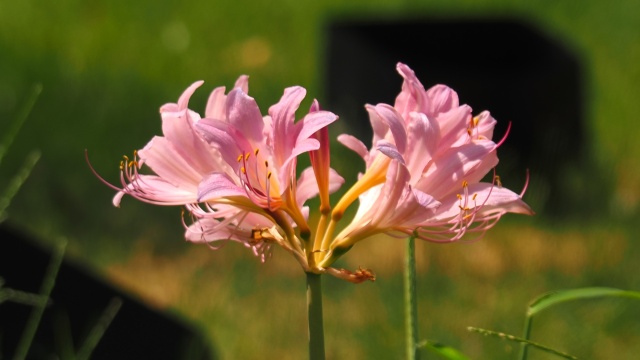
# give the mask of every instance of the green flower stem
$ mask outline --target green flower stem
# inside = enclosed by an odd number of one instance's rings
[[[325,360],[324,339],[323,317],[322,300],[322,294],[321,275],[309,272],[307,272],[307,296],[308,318],[309,348],[309,360]]]
[[[406,242],[404,279],[405,301],[405,322],[406,350],[407,360],[417,360],[420,358],[419,349],[417,345],[418,339],[417,316],[416,276],[415,251],[415,237],[411,236]]]
[[[527,340],[531,339],[530,338],[532,323],[532,316],[528,314],[527,315],[525,322],[523,337],[523,339]],[[524,342],[521,343],[520,355],[520,359],[522,360],[526,360],[528,356],[528,343]]]

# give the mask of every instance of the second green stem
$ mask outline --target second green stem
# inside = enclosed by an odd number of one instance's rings
[[[416,275],[415,250],[415,239],[412,235],[406,242],[405,257],[404,286],[405,296],[404,295],[405,305],[405,322],[406,350],[407,360],[417,360],[421,357],[417,346],[418,338],[417,313]]]

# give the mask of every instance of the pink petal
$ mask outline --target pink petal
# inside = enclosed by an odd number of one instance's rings
[[[196,124],[196,128],[203,139],[216,149],[217,149],[224,160],[233,170],[233,172],[237,172],[239,165],[236,160],[239,155],[241,155],[243,150],[238,147],[238,139],[232,135],[237,132],[229,124],[221,121],[204,118]],[[245,147],[250,147],[245,141]]]
[[[429,100],[429,104],[422,110],[428,117],[432,117],[440,113],[445,113],[458,107],[459,107],[459,100],[456,92],[450,88],[444,85],[435,85],[426,91],[426,95]]]
[[[467,132],[472,116],[472,110],[468,105],[463,105],[445,113],[439,113],[435,119],[439,126],[441,139],[438,146],[441,152],[450,148],[459,146],[469,141],[469,135]]]
[[[192,168],[199,174],[204,174],[209,172],[216,168],[220,168],[222,165],[219,159],[219,153],[215,149],[208,145],[199,133],[194,129],[194,121],[192,121],[190,114],[187,112],[180,117],[176,118],[164,113],[162,115],[163,121],[162,126],[164,136],[172,146],[173,150]]]
[[[326,111],[318,111],[307,114],[301,121],[299,121],[296,125],[300,127],[298,134],[297,139],[306,139],[310,137],[319,130],[326,127],[337,120],[338,116],[330,112]]]
[[[492,139],[493,135],[494,128],[497,122],[491,115],[488,111],[482,111],[477,117],[478,120],[476,128],[474,129],[473,136],[483,137],[490,140]]]
[[[136,179],[113,197],[113,205],[118,207],[123,196],[128,194],[144,202],[160,205],[183,205],[196,202],[197,198],[195,190],[186,189],[178,187],[155,175],[137,175]]]
[[[208,99],[205,111],[205,117],[208,118],[217,119],[221,120],[225,118],[226,114],[226,101],[227,97],[225,94],[226,88],[223,86],[214,89],[211,93]]]
[[[394,160],[395,160],[404,165],[405,161],[402,155],[398,150],[395,145],[385,140],[380,140],[376,145],[377,150],[378,150],[385,155]]]
[[[161,113],[166,112],[180,112],[186,110],[188,107],[188,103],[191,96],[195,91],[199,87],[205,82],[203,81],[197,81],[188,87],[181,95],[179,99],[177,104],[171,103],[166,104],[161,107],[160,110]]]
[[[416,111],[421,112],[427,101],[426,95],[423,86],[416,76],[413,70],[410,69],[406,64],[398,63],[396,68],[398,72],[404,79],[402,86],[402,90],[396,99],[394,106],[402,116],[406,118],[409,113]]]
[[[404,153],[406,148],[407,136],[407,132],[405,128],[404,122],[401,116],[397,113],[395,109],[389,105],[385,104],[380,104],[375,107],[376,112],[389,128],[399,152]]]
[[[319,191],[314,172],[312,167],[307,167],[301,174],[297,182],[296,197],[297,204],[301,206],[308,200],[318,195]],[[345,181],[334,169],[329,169],[329,193],[331,194],[339,189]]]
[[[179,152],[169,140],[164,137],[155,136],[143,149],[139,151],[139,156],[155,173],[166,181],[177,187],[188,190],[195,190],[201,178],[201,174],[192,167],[179,153]]]
[[[295,118],[295,113],[306,94],[306,90],[301,87],[290,87],[285,90],[283,95],[278,103],[270,107],[268,112],[273,121],[274,153],[279,160],[279,164],[284,163],[285,159],[283,155],[287,154],[289,149],[293,148],[298,134],[294,126]]]
[[[210,201],[215,199],[233,196],[242,196],[246,197],[246,191],[242,188],[236,185],[226,174],[215,172],[204,177],[198,188],[198,202],[203,202]]]
[[[477,218],[491,214],[502,213],[516,213],[528,215],[532,215],[534,211],[523,201],[519,195],[513,192],[508,189],[496,186],[489,183],[476,183],[468,186],[468,197],[466,206],[471,209],[478,209]],[[431,221],[434,222],[439,222],[459,216],[460,212],[461,201],[456,194],[453,194],[442,200],[442,204]],[[463,195],[462,191],[458,194]]]
[[[435,154],[439,144],[439,126],[429,119],[425,114],[413,112],[410,115],[409,125],[407,129],[408,136],[407,143],[407,148],[404,157],[406,160],[408,169],[412,175],[411,183],[415,184],[421,176],[426,166],[432,159]]]
[[[383,120],[376,110],[374,106],[366,104],[365,108],[369,115],[370,122],[373,130],[373,135],[372,144],[376,143],[380,140],[385,139],[389,128],[388,124]]]
[[[367,162],[369,156],[369,152],[365,144],[355,137],[351,135],[347,134],[342,134],[337,137],[337,139],[339,142],[349,149],[355,152],[359,155]]]
[[[260,143],[263,137],[262,131],[264,124],[262,116],[255,100],[240,89],[236,88],[229,93],[226,106],[227,110],[227,118],[229,123],[251,142],[255,144]],[[255,149],[247,149],[252,152]]]
[[[415,187],[439,199],[461,188],[463,179],[470,184],[481,179],[489,170],[497,165],[498,160],[495,151],[496,145],[490,141],[477,141],[479,142],[469,143],[457,148],[450,149],[434,160],[421,180],[419,180]]]
[[[234,89],[238,88],[241,89],[246,95],[249,92],[248,85],[249,76],[245,75],[241,75],[236,81],[234,85]]]

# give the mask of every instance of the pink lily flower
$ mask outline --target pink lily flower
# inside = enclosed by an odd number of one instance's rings
[[[315,109],[295,123],[295,113],[306,93],[305,88],[293,87],[286,89],[280,101],[269,109],[269,115],[263,117],[254,99],[248,96],[248,78],[242,75],[227,96],[224,87],[216,88],[209,97],[204,118],[188,108],[189,99],[202,82],[196,82],[184,91],[177,103],[170,103],[161,107],[163,136],[156,136],[130,160],[126,158],[121,164],[121,188],[110,186],[118,191],[112,203],[118,207],[124,194],[155,205],[184,205],[192,219],[192,224],[186,225],[186,240],[211,244],[220,241],[238,241],[251,249],[264,260],[272,243],[280,244],[302,261],[307,259],[297,233],[310,233],[307,223],[308,209],[303,205],[307,200],[321,193],[335,191],[345,181],[334,171],[328,168],[329,181],[319,189],[310,166],[296,179],[297,155],[321,149],[321,144],[314,135],[338,118],[332,113]],[[156,174],[142,174],[138,171],[144,163]]]
[[[362,142],[350,135],[340,135],[339,141],[360,155],[366,163],[366,171],[338,203],[332,213],[332,220],[339,220],[347,207],[359,198],[359,208],[352,222],[331,241],[328,253],[320,265],[327,266],[357,242],[372,235],[382,233],[404,237],[412,235],[425,240],[440,242],[457,241],[470,232],[484,232],[490,228],[506,213],[534,214],[521,195],[502,187],[497,177],[490,183],[481,182],[482,178],[498,164],[497,149],[503,140],[497,144],[491,139],[496,121],[486,111],[473,118],[470,106],[460,105],[456,92],[442,84],[426,90],[409,67],[399,62],[397,69],[404,81],[394,106],[383,104],[366,106],[374,132],[372,149],[368,150]]]

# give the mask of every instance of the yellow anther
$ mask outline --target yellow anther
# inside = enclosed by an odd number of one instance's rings
[[[247,153],[245,156],[244,160],[247,161],[248,161],[249,157],[250,157],[250,153]]]
[[[462,195],[460,194],[456,194],[456,195],[459,200],[462,200]]]
[[[241,162],[243,158],[243,156],[244,155],[240,154],[237,159],[237,162]]]
[[[137,157],[137,150],[134,150],[133,152],[133,156],[136,157]]]
[[[268,171],[267,178],[269,181],[270,179],[272,175],[272,174],[273,173],[269,172]]]
[[[479,117],[474,117],[472,120],[472,126],[474,126],[474,127],[478,125],[479,121]]]
[[[242,173],[242,174],[246,174],[246,170],[245,167],[241,167],[241,169],[240,169]]]
[[[135,165],[135,161],[129,161],[127,165],[129,168],[133,167]]]
[[[477,197],[478,194],[476,193],[472,196],[472,200],[475,201]]]
[[[251,238],[256,241],[262,240],[262,229],[252,229],[251,232]]]
[[[269,168],[267,167],[269,167],[268,161],[265,160],[264,164],[265,162],[265,167]]]
[[[260,149],[258,148],[256,148],[254,152],[255,155],[257,156],[259,152]]]
[[[497,174],[495,177],[495,181],[497,185],[497,186],[501,188],[502,186],[501,180],[499,176]]]
[[[462,186],[464,188],[468,187],[468,183],[465,179],[464,181],[463,179]]]
[[[120,161],[119,168],[121,171],[124,170],[124,162],[122,161]]]

